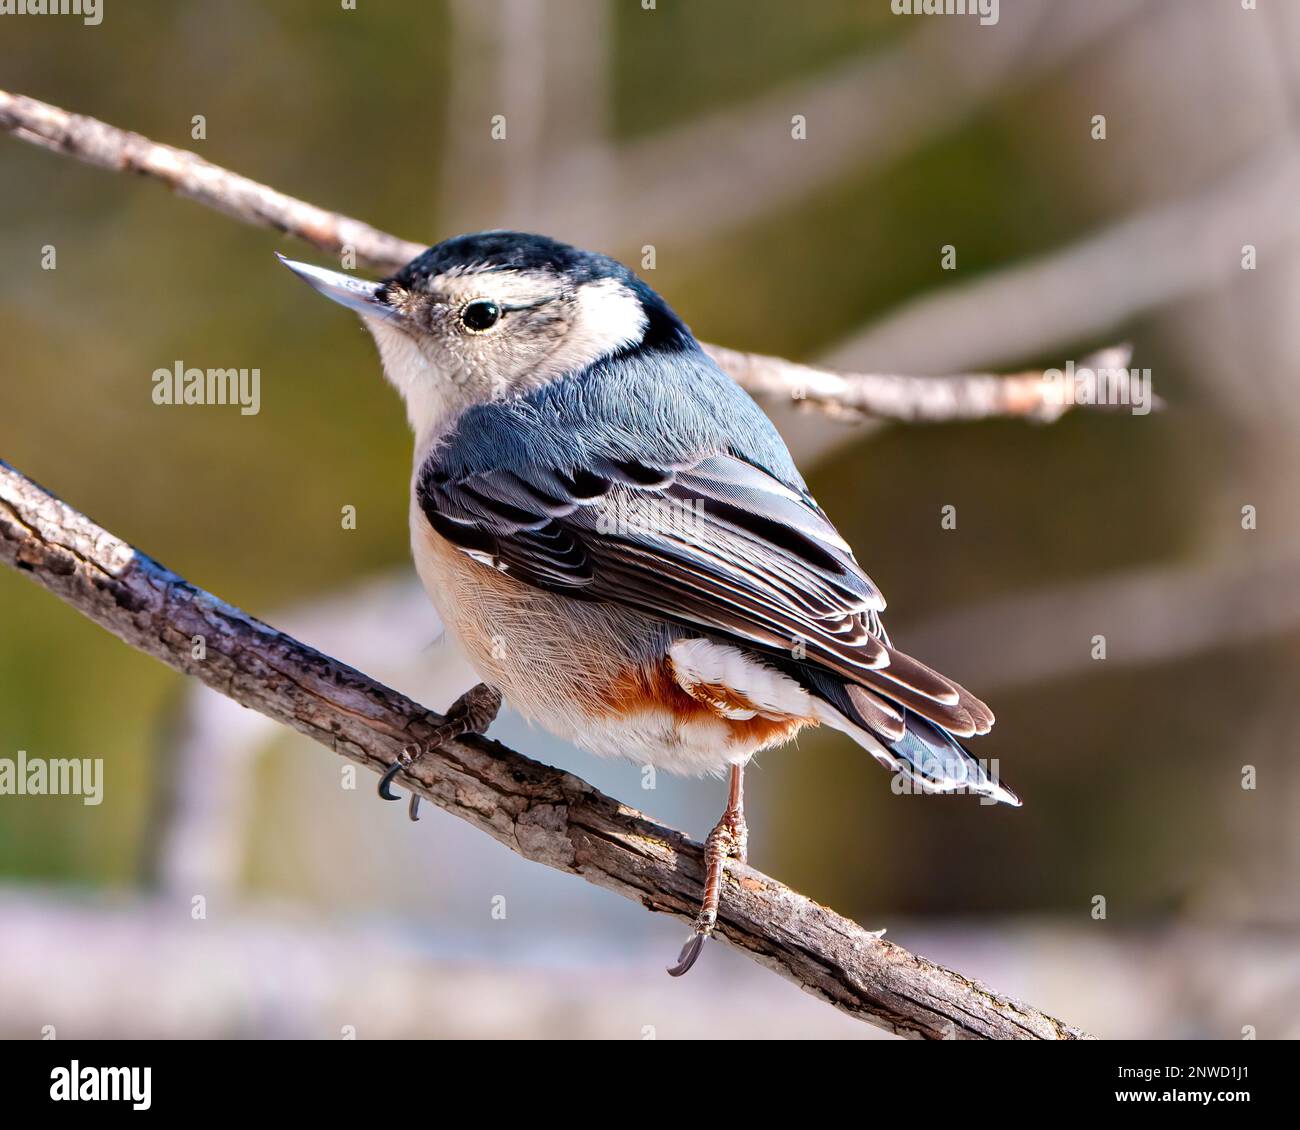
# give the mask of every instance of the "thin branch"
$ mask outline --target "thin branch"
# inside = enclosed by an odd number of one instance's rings
[[[706,344],[704,348],[721,368],[756,397],[787,398],[817,406],[830,414],[855,418],[878,418],[919,423],[934,423],[1000,417],[1016,417],[1050,423],[1071,407],[1064,397],[1044,394],[1048,387],[1040,371],[1001,376],[982,372],[946,378],[840,372]],[[1098,372],[1127,370],[1131,352],[1129,345],[1116,345],[1087,356],[1077,363],[1077,368]],[[1129,399],[1128,379],[1122,377],[1111,402],[1117,406]]]
[[[130,645],[378,773],[408,745],[426,742],[440,718],[416,703],[217,599],[145,556],[0,461],[0,557]],[[693,918],[701,893],[702,847],[576,778],[485,739],[471,738],[428,751],[400,780],[410,789],[502,842],[523,857],[575,875],[686,922]],[[1077,1039],[1087,1034],[875,936],[843,917],[748,867],[729,867],[718,930],[721,938],[805,989],[850,1014],[902,1035],[934,1039]]]
[[[359,258],[381,269],[394,270],[424,250],[421,245],[404,241],[356,220],[317,207],[212,164],[192,152],[181,150],[30,98],[0,91],[0,126],[22,140],[112,171],[134,173],[162,182],[177,193],[250,224],[281,230],[336,256],[345,245],[355,247]]]
[[[425,249],[423,245],[399,239],[366,224],[297,199],[215,165],[194,154],[21,95],[0,91],[0,127],[25,141],[115,172],[132,172],[160,181],[176,192],[250,224],[280,230],[334,256],[350,246],[359,261],[387,274],[394,272]],[[1001,379],[985,373],[927,377],[838,372],[796,364],[778,358],[704,345],[720,366],[755,395],[802,401],[846,415],[932,422],[1001,416],[1045,420],[1055,419],[1071,406],[1058,402],[1059,387],[1033,373],[1009,378],[1009,388],[998,387]]]

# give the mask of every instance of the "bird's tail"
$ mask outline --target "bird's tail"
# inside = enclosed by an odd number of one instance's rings
[[[888,745],[888,752],[909,779],[924,791],[947,792],[971,792],[1017,807],[1023,803],[1016,794],[1000,782],[996,771],[974,756],[952,735],[942,728],[911,712],[906,712],[906,732],[903,738]]]
[[[924,679],[908,678],[909,687],[886,683],[882,677],[888,668],[869,672],[870,687],[817,672],[809,688],[819,700],[821,722],[851,736],[885,767],[900,774],[918,791],[940,793],[969,792],[1017,807],[1023,802],[999,780],[996,763],[986,763],[974,757],[961,743],[959,737],[987,733],[994,721],[990,709],[966,690],[891,648],[891,657],[900,660],[897,670],[911,674],[916,668],[941,681],[948,692],[924,684]]]
[[[996,768],[977,759],[948,731],[911,711],[903,709],[904,733],[900,738],[892,739],[873,733],[869,728],[840,711],[830,708],[823,713],[822,722],[846,733],[866,749],[886,768],[899,773],[918,791],[937,793],[972,793],[1017,807],[1022,804],[1020,798],[1000,781]]]

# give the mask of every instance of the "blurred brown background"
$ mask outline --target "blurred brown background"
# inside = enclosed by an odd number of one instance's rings
[[[428,243],[481,226],[534,229],[636,262],[654,245],[653,283],[706,341],[856,368],[920,373],[1056,365],[1109,341],[1130,340],[1169,408],[1153,416],[1075,412],[1054,425],[853,426],[774,408],[817,495],[889,598],[892,636],[993,703],[999,726],[979,747],[1027,802],[1016,812],[959,798],[899,797],[863,752],[833,734],[761,756],[750,783],[751,862],[907,945],[1105,1036],[1300,1036],[1299,537],[1300,9],[1270,0],[1002,0],[996,26],[972,18],[892,16],[888,0],[657,2],[458,0],[436,4],[107,1],[100,27],[68,17],[0,17],[0,85],[188,149],[276,187]],[[528,864],[435,811],[415,827],[371,790],[343,791],[331,757],[163,670],[9,572],[0,574],[0,756],[105,758],[106,801],[0,797],[0,1035],[320,1035],[478,1035],[870,1035],[721,946],[682,984],[663,976],[684,929],[619,898]],[[361,326],[307,294],[271,257],[304,250],[125,177],[114,177],[1,137],[0,456],[195,582],[441,709],[471,681],[410,578],[405,523],[410,441]],[[594,762],[505,715],[494,733],[699,836],[713,824],[724,786],[664,777],[645,792],[637,765]],[[154,406],[150,373],[176,362],[262,369],[262,412]],[[808,140],[790,141],[791,115],[807,116]],[[507,141],[490,140],[492,115],[506,115]],[[940,529],[941,506],[957,507],[958,529]]]

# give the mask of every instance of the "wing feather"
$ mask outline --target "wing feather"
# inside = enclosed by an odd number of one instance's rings
[[[435,451],[417,479],[418,501],[434,529],[471,556],[527,583],[578,598],[619,603],[652,616],[712,632],[731,641],[834,673],[849,684],[850,700],[863,722],[886,737],[898,737],[905,708],[963,738],[986,732],[994,719],[988,708],[965,689],[891,646],[879,619],[885,598],[856,563],[849,547],[810,496],[735,455],[718,453],[674,464],[632,458],[593,457],[570,467],[541,464],[450,473]]]

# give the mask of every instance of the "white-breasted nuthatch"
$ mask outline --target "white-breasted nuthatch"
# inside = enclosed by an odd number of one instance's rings
[[[359,313],[377,343],[386,376],[402,395],[416,439],[410,515],[414,560],[430,596],[484,681],[448,714],[448,735],[487,727],[503,695],[524,715],[585,748],[679,773],[731,773],[728,808],[706,842],[706,892],[694,931],[670,973],[686,972],[716,924],[725,859],[746,857],[742,769],[756,751],[789,741],[802,727],[823,724],[842,731],[924,791],[968,791],[1018,806],[1020,800],[985,771],[957,740],[989,732],[993,712],[964,688],[893,647],[880,619],[886,602],[809,492],[776,429],[748,395],[714,364],[662,298],[619,262],[536,235],[496,230],[438,243],[381,284],[284,260],[318,291]]]

